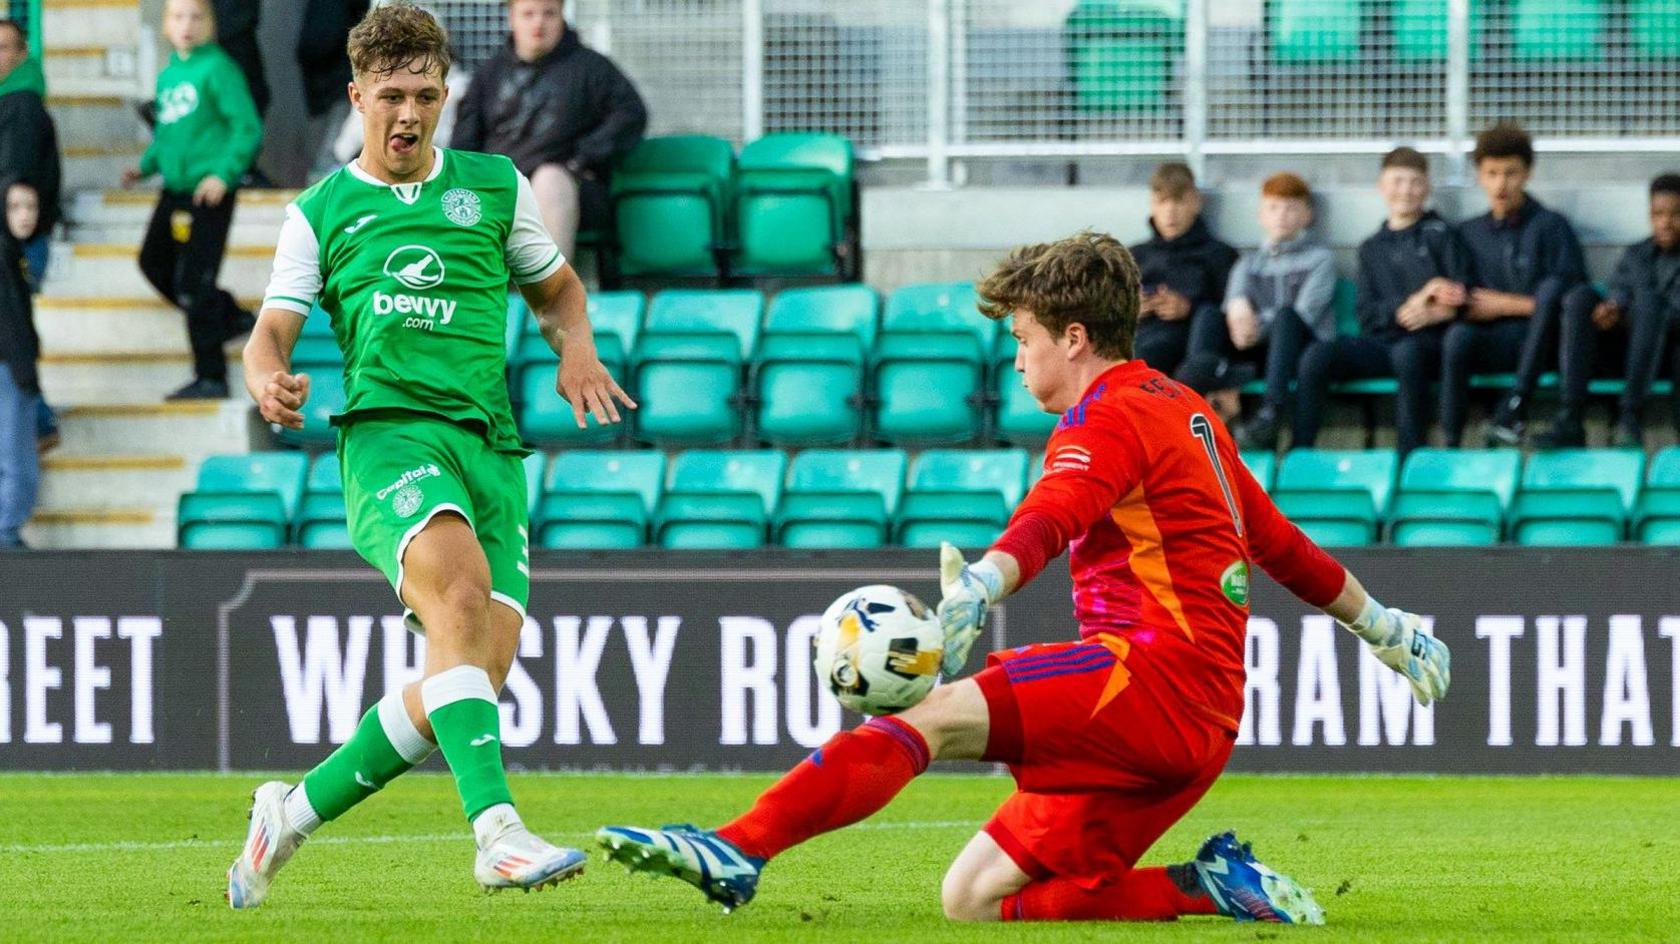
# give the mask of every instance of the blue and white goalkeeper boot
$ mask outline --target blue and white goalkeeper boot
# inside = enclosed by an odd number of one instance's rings
[[[714,832],[686,824],[653,829],[607,825],[596,832],[596,840],[605,850],[607,858],[624,864],[629,870],[676,877],[698,888],[712,901],[722,905],[726,913],[750,902],[755,894],[764,860],[749,856]]]
[[[1314,899],[1310,891],[1290,878],[1274,871],[1256,860],[1249,843],[1239,843],[1234,833],[1228,831],[1210,838],[1203,844],[1194,861],[1199,880],[1222,914],[1240,921],[1322,925],[1325,921],[1324,911]]]

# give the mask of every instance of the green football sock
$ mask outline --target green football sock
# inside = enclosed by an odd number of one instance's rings
[[[500,715],[495,693],[484,669],[463,664],[423,680],[422,700],[437,741],[451,769],[469,822],[490,806],[512,802],[501,757]]]
[[[288,814],[295,827],[307,833],[322,822],[335,819],[429,756],[437,747],[421,735],[408,714],[400,690],[388,694],[366,712],[351,738],[304,777],[301,796],[295,791],[288,801]]]

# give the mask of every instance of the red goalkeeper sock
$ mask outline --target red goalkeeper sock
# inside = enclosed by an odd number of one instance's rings
[[[1090,890],[1064,878],[1053,878],[1030,883],[1018,893],[1004,899],[999,909],[1003,921],[1170,921],[1182,915],[1218,914],[1213,900],[1201,891],[1193,876],[1172,874],[1190,866],[1171,866],[1134,869],[1108,884]]]
[[[762,794],[750,810],[717,832],[748,855],[767,859],[814,836],[855,823],[880,810],[916,776],[926,770],[931,757],[923,735],[904,722],[891,717],[879,717],[836,735]]]

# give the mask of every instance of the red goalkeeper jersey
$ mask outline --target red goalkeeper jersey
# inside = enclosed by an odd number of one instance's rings
[[[995,546],[1021,562],[1023,583],[1068,548],[1080,635],[1114,634],[1144,648],[1191,701],[1234,730],[1242,710],[1249,572],[1254,563],[1307,603],[1322,607],[1334,600],[1344,583],[1344,568],[1286,520],[1245,467],[1229,434],[1206,400],[1138,360],[1106,370],[1062,418],[1048,444],[1043,475],[1024,500]]]

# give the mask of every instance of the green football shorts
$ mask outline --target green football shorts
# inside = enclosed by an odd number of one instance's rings
[[[419,414],[380,415],[351,421],[340,428],[338,445],[350,537],[356,552],[385,575],[400,596],[403,576],[403,555],[410,541],[440,512],[456,512],[470,524],[488,561],[493,599],[524,615],[529,593],[529,557],[527,485],[521,455],[496,451],[474,430],[448,421]],[[410,610],[409,628],[424,632]]]

